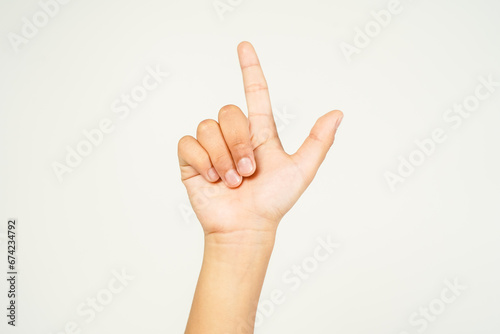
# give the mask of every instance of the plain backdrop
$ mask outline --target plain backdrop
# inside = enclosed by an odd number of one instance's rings
[[[181,182],[177,164],[177,139],[186,134],[194,134],[199,121],[216,117],[220,107],[233,103],[247,111],[235,46],[244,39],[254,43],[268,82],[283,144],[288,153],[295,152],[318,117],[335,108],[346,114],[335,143],[311,186],[282,221],[261,298],[268,301],[273,290],[283,291],[284,302],[258,309],[261,321],[255,333],[395,333],[500,333],[500,159],[499,154],[500,86],[455,128],[443,118],[448,110],[473,95],[483,76],[500,82],[499,1],[400,1],[400,12],[378,31],[373,14],[388,8],[389,1],[265,1],[261,0],[121,1],[74,0],[64,4],[45,22],[39,1],[0,1],[0,275],[6,275],[6,219],[18,218],[18,326],[7,326],[7,285],[4,277],[0,284],[0,333],[183,333],[202,259],[203,235]],[[64,164],[68,152],[87,139],[83,132],[98,128],[102,119],[109,119],[114,129],[59,181],[53,169],[54,162]],[[170,73],[125,117],[112,111],[117,99],[140,86],[149,69]],[[387,172],[397,173],[402,159],[421,157],[416,142],[428,139],[438,127],[447,136],[392,190],[386,179]],[[340,245],[332,255],[316,265],[311,258],[319,239],[329,237]],[[353,42],[366,25],[372,29],[369,43],[347,59],[340,46]],[[310,272],[297,289],[283,279],[294,265],[301,266],[305,260]],[[33,22],[33,15],[41,27],[17,49],[11,42],[14,33],[21,37],[26,20]],[[446,279],[463,287],[452,303],[441,302]],[[133,276],[119,292],[109,292],[117,271]],[[94,298],[99,304],[91,320],[90,301]]]

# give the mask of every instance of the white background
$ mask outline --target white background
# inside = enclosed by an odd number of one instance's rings
[[[120,1],[74,0],[60,7],[58,13],[16,52],[8,38],[10,33],[21,34],[24,17],[31,19],[41,9],[37,1],[0,1],[0,239],[2,278],[6,271],[6,218],[18,218],[18,327],[6,326],[7,285],[4,278],[0,284],[1,333],[63,333],[67,322],[75,322],[83,333],[183,333],[201,262],[203,246],[202,229],[190,211],[177,166],[177,140],[185,134],[194,134],[198,121],[216,117],[221,106],[232,103],[246,109],[235,46],[244,39],[254,43],[269,84],[274,109],[290,115],[278,121],[285,150],[294,153],[318,117],[335,108],[346,114],[335,143],[312,185],[282,221],[261,298],[268,299],[273,288],[286,292],[285,299],[257,328],[255,333],[418,333],[422,326],[411,325],[408,318],[439,297],[447,279],[456,280],[467,289],[426,327],[425,333],[500,333],[500,192],[499,159],[500,87],[455,129],[442,118],[446,111],[474,93],[480,75],[500,81],[500,4],[496,1],[401,1],[402,11],[349,62],[340,49],[341,42],[353,44],[356,26],[362,29],[374,18],[369,13],[387,8],[388,1],[232,1],[231,10],[219,15],[212,1]],[[52,166],[55,161],[64,163],[68,146],[74,149],[85,138],[82,131],[94,129],[105,117],[113,121],[114,131],[59,183]],[[401,156],[407,158],[418,148],[414,141],[429,138],[436,127],[444,129],[447,139],[392,192],[383,174],[397,171]],[[148,66],[170,72],[170,76],[123,120],[111,110],[112,102],[141,83]],[[312,255],[318,239],[329,235],[341,246],[294,290],[282,280],[282,274]],[[77,313],[78,306],[105,290],[115,271],[123,270],[135,278],[91,321]]]

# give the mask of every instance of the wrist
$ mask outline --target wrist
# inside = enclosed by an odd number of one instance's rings
[[[217,333],[253,333],[254,321],[259,298],[274,244],[275,233],[268,231],[236,231],[223,233],[206,233],[205,238],[205,247],[202,266],[188,326],[194,328],[199,324],[203,324],[203,328],[218,328]],[[193,333],[207,332],[197,328]],[[221,323],[220,319],[225,319]]]
[[[240,264],[244,266],[251,264],[267,266],[270,257],[275,243],[275,231],[232,231],[234,232],[219,233],[217,232],[206,234],[205,237],[204,262],[221,262],[239,266]]]
[[[276,229],[271,229],[267,230],[240,230],[224,232],[205,232],[205,245],[211,247],[216,247],[220,246],[229,247],[254,248],[266,248],[274,245],[276,233]]]
[[[265,218],[254,215],[230,215],[221,219],[219,216],[217,220],[199,219],[204,230],[205,244],[215,245],[254,246],[258,247],[261,246],[265,247],[274,244],[276,234],[279,220]]]

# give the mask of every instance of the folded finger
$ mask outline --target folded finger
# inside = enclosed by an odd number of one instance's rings
[[[253,174],[256,167],[252,144],[250,137],[248,119],[238,107],[233,105],[227,105],[220,110],[218,117],[220,127],[227,145],[232,155],[233,161],[237,168],[238,172],[241,176],[249,176]]]
[[[183,181],[198,175],[202,175],[208,182],[214,182],[218,180],[219,176],[216,171],[211,162],[208,154],[198,141],[191,136],[184,136],[179,140],[178,147],[178,154],[181,171],[181,177]]]
[[[197,131],[197,141],[201,144],[208,154],[212,163],[218,174],[228,187],[236,187],[240,185],[242,178],[237,172],[230,152],[225,142],[222,132],[218,123],[214,120],[204,120],[199,125]]]

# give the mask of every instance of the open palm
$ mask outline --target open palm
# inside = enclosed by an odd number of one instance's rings
[[[253,231],[274,231],[283,216],[294,204],[313,179],[333,142],[336,130],[343,116],[342,112],[335,110],[328,113],[319,118],[301,147],[295,154],[289,155],[284,151],[279,139],[273,117],[267,85],[257,56],[251,44],[243,41],[238,47],[238,54],[242,72],[248,111],[248,118],[234,105],[225,106],[219,111],[218,120],[204,120],[198,126],[196,138],[189,136],[181,138],[178,149],[182,180],[187,190],[193,208],[206,234]]]

